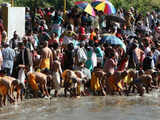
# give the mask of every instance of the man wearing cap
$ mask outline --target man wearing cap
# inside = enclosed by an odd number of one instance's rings
[[[12,73],[13,66],[15,57],[15,52],[11,47],[10,49],[9,44],[5,43],[4,42],[4,47],[2,51],[3,61],[2,68],[9,77]]]

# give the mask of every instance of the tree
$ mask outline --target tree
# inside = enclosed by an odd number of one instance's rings
[[[115,8],[119,9],[117,8],[123,8],[128,9],[132,6],[139,11],[139,12],[144,13],[147,11],[151,11],[153,8],[160,9],[160,0],[110,0],[108,1],[112,2],[115,7]],[[63,6],[64,0],[15,0],[15,6],[36,7],[50,7],[54,6],[57,9],[63,9]],[[75,6],[75,4],[73,4],[77,1],[86,1],[90,2],[94,0],[66,0],[67,2],[67,7],[68,9],[73,6]],[[10,0],[0,0],[0,2],[10,2]]]

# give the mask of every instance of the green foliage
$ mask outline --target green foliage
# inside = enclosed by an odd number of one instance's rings
[[[132,6],[140,12],[145,13],[146,11],[150,11],[154,9],[160,9],[160,0],[108,0],[112,2],[117,9],[120,8],[124,8],[128,9]],[[32,7],[50,7],[54,6],[57,9],[63,9],[64,4],[64,0],[14,0],[15,2],[15,6],[23,6],[27,7],[25,6]],[[81,1],[82,0],[66,0],[67,2],[67,6],[68,10],[71,6],[76,6],[73,4],[77,1]],[[0,4],[2,2],[10,2],[10,0],[0,0]],[[84,0],[82,1],[87,1],[90,2],[94,0]]]

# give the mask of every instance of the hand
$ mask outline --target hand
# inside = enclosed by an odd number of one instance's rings
[[[23,68],[27,67],[26,66],[22,64],[21,64],[19,65],[18,66],[18,67]]]

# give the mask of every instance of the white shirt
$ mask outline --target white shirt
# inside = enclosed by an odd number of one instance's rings
[[[145,48],[144,52],[145,54],[145,58],[150,51],[151,53],[151,48],[150,47],[146,47],[148,48]]]

